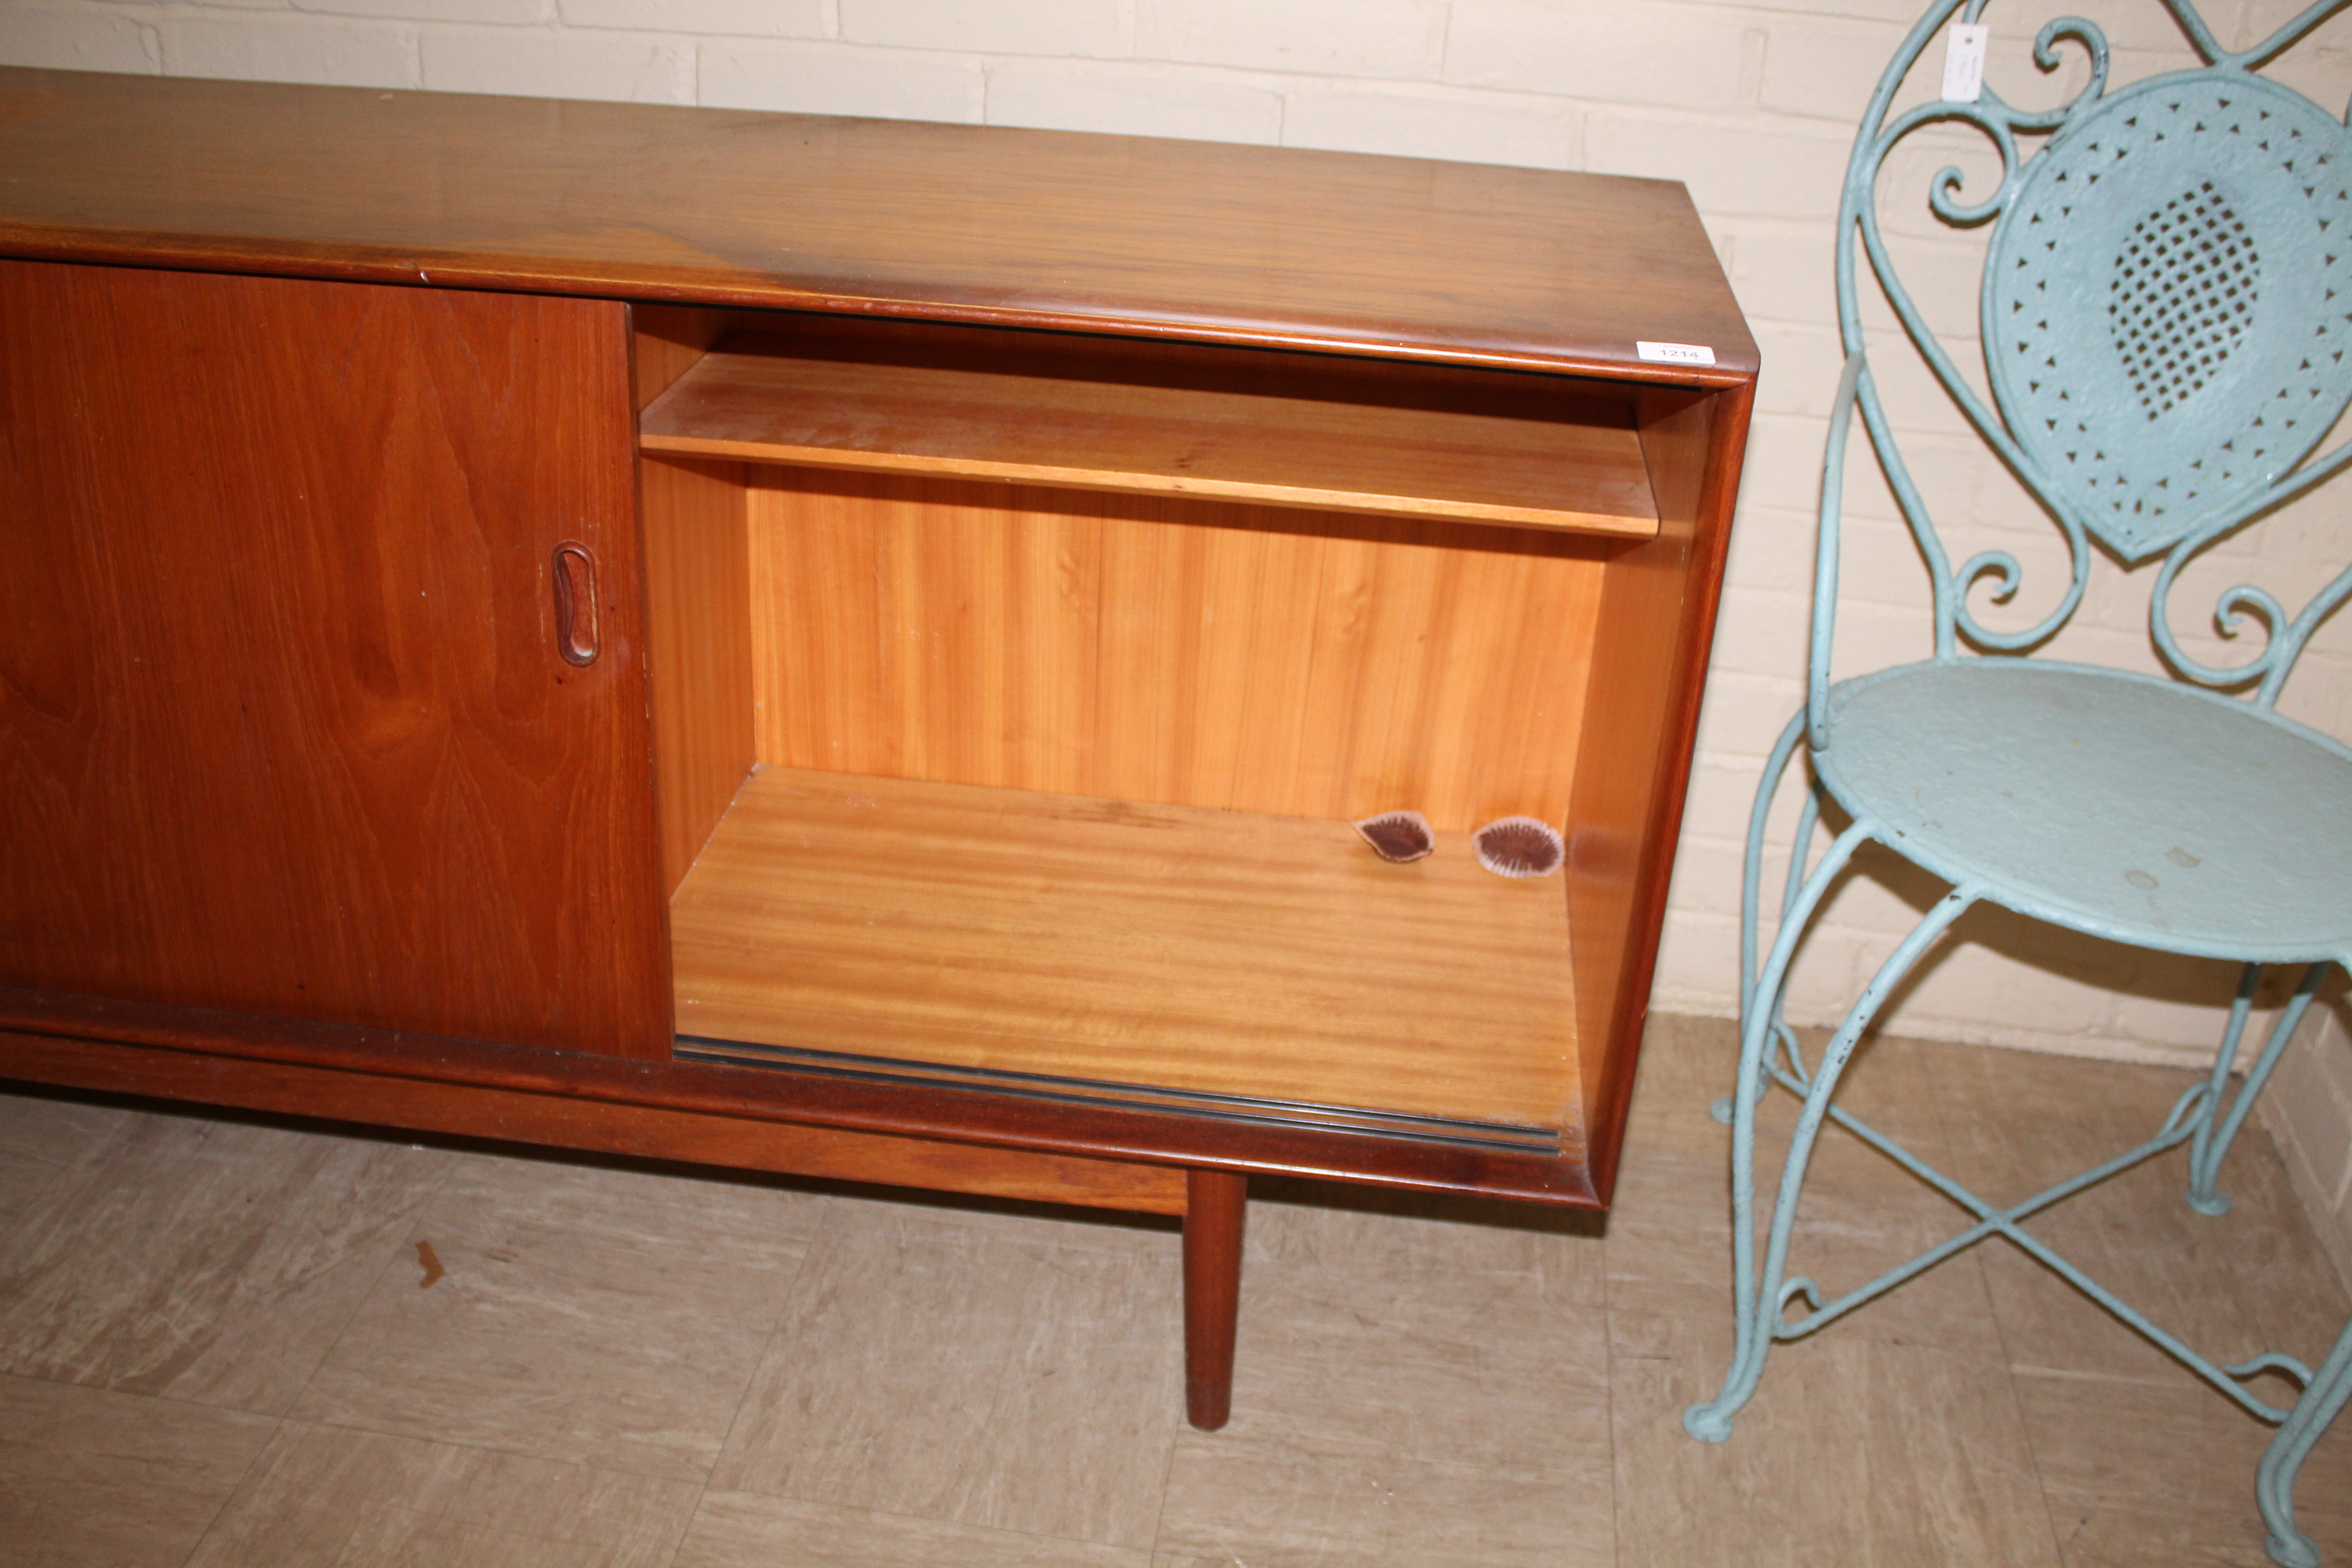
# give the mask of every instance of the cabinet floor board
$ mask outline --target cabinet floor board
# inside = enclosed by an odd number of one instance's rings
[[[750,780],[673,901],[672,921],[680,1037],[982,1072],[1280,1105],[1472,1124],[1487,1137],[1569,1126],[1580,1092],[1564,892],[1557,880],[1507,881],[1478,868],[1464,835],[1444,834],[1433,857],[1403,866],[1383,863],[1337,822],[763,767]]]

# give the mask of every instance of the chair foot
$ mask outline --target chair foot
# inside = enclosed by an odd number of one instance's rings
[[[2313,1447],[2352,1398],[2352,1321],[2348,1321],[2334,1346],[2306,1384],[2304,1392],[2273,1436],[2256,1472],[2256,1500],[2267,1531],[2267,1549],[2272,1560],[2286,1568],[2315,1568],[2323,1560],[2315,1544],[2296,1526],[2293,1496],[2299,1471]]]
[[[1718,1412],[1715,1403],[1689,1406],[1683,1415],[1682,1423],[1687,1434],[1695,1439],[1711,1443],[1724,1443],[1731,1436],[1732,1423],[1728,1415]]]
[[[2218,1190],[2221,1165],[2247,1115],[2266,1085],[2331,964],[2326,961],[2307,965],[2294,994],[2271,1024],[2264,1044],[2232,1097],[2223,1102],[2229,1079],[2264,970],[2261,964],[2245,964],[2231,1016],[2201,1104],[2195,1113],[2199,1123],[2189,1153],[2189,1205],[2200,1214],[2217,1216],[2230,1212],[2231,1200]]]
[[[2298,1532],[2286,1538],[2273,1532],[2267,1537],[2266,1548],[2270,1558],[2283,1568],[2319,1568],[2322,1559],[2315,1544],[2306,1537]]]
[[[1709,1114],[1720,1124],[1729,1126],[1733,1123],[1735,1110],[1733,1102],[1728,1097],[1716,1099],[1709,1107]]]

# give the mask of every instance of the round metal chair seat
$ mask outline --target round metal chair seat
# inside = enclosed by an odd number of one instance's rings
[[[2352,953],[2352,752],[2318,732],[2224,697],[2156,678],[2036,661],[1976,658],[1896,668],[1840,684],[1830,692],[1828,745],[1813,756],[1820,781],[1851,814],[1875,823],[1890,847],[1951,882],[1977,884],[1996,902],[2088,932],[2180,952],[2260,962],[2307,961]]]

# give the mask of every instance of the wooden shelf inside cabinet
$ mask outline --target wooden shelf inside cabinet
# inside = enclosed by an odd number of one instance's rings
[[[1479,868],[1463,834],[1443,834],[1437,854],[1406,865],[1382,863],[1340,822],[761,767],[747,783],[672,903],[681,1055],[1250,1121],[1335,1128],[1474,1147],[1557,1153],[1580,1099],[1566,910],[1558,879],[1510,881]]]
[[[1627,389],[1607,383],[1507,371],[1013,330],[807,318],[788,331],[737,332],[698,363],[643,413],[640,445],[650,453],[1022,482],[1649,538],[1659,524]]]

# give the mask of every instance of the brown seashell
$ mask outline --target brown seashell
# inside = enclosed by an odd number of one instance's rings
[[[1411,862],[1429,855],[1434,847],[1434,837],[1427,821],[1420,813],[1409,811],[1393,811],[1369,817],[1354,824],[1354,828],[1381,859],[1394,863]]]
[[[1472,840],[1480,864],[1489,871],[1507,878],[1529,879],[1549,876],[1560,868],[1566,856],[1562,835],[1544,821],[1526,816],[1505,816],[1478,828]]]

